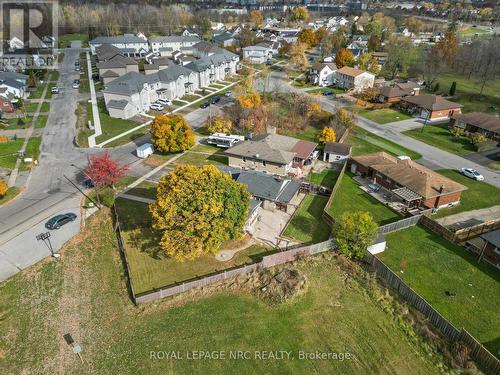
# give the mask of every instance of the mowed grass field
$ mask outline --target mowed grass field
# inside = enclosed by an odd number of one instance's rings
[[[380,259],[397,274],[446,318],[459,329],[463,327],[474,336],[494,354],[498,356],[500,349],[500,316],[498,312],[500,308],[500,273],[487,263],[477,263],[477,256],[468,252],[462,247],[449,242],[420,226],[415,226],[410,228],[386,235],[387,243],[387,250],[380,254]],[[457,294],[452,299],[445,295],[447,291]]]
[[[371,109],[360,109],[358,113],[362,116],[379,124],[383,124],[400,121],[407,119],[411,119],[413,117],[408,114],[398,110],[390,108],[386,108],[380,109],[375,110]]]
[[[408,156],[413,160],[421,159],[422,155],[415,151],[406,148],[359,127],[354,127],[350,133],[346,142],[353,145],[352,154],[353,156],[357,156],[377,152],[384,151],[395,156]]]
[[[308,243],[317,243],[328,240],[330,233],[330,228],[322,218],[322,214],[328,200],[328,197],[318,195],[308,194],[303,200],[284,231],[283,235],[295,240]]]
[[[475,152],[475,149],[469,137],[462,135],[464,136],[455,137],[448,128],[448,123],[443,124],[430,124],[426,126],[423,131],[420,129],[414,129],[403,132],[404,134],[428,144],[441,149],[461,156],[465,156]]]
[[[187,281],[227,269],[260,261],[263,255],[270,253],[272,249],[262,246],[250,246],[246,249],[238,252],[236,256],[227,262],[220,262],[210,255],[203,256],[193,261],[180,262],[164,257],[158,244],[161,238],[161,234],[153,229],[147,204],[122,198],[118,198],[115,203],[119,219],[121,231],[133,286],[136,294],[147,292],[159,288]],[[135,195],[133,189],[127,193]]]
[[[382,225],[399,220],[402,217],[390,209],[361,189],[359,184],[353,179],[353,175],[349,172],[345,172],[339,187],[332,201],[330,206],[327,210],[334,218],[339,217],[345,212],[352,211],[365,211],[370,213],[376,222],[380,225]]]
[[[186,374],[436,374],[440,372],[435,356],[430,357],[392,315],[353,278],[347,279],[333,256],[316,257],[312,260],[298,262],[297,269],[307,277],[307,290],[291,301],[277,306],[269,306],[249,293],[221,288],[186,294],[146,305],[134,306],[129,299],[126,287],[123,266],[116,248],[111,219],[106,212],[100,212],[90,219],[83,232],[67,244],[59,261],[48,259],[0,284],[0,353],[0,374],[41,373],[150,374],[159,373]],[[216,351],[245,350],[250,352],[284,350],[292,351],[294,360],[187,360],[186,351]],[[299,350],[310,352],[348,352],[354,357],[349,360],[299,360]],[[82,348],[83,365],[62,337],[68,332]],[[184,360],[151,358],[151,351],[179,351]]]
[[[485,182],[476,181],[464,176],[456,170],[440,170],[437,172],[467,187],[467,190],[463,191],[461,197],[460,204],[451,208],[446,208],[440,209],[436,215],[433,215],[433,218],[437,218],[477,209],[481,209],[491,207],[495,205],[500,205],[500,189]]]

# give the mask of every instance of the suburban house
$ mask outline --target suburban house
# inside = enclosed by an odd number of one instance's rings
[[[343,161],[349,158],[351,154],[352,147],[351,145],[335,142],[326,142],[323,152],[323,161],[328,162],[336,162]]]
[[[416,115],[424,119],[433,120],[441,120],[446,119],[455,114],[461,113],[461,105],[457,103],[444,99],[442,96],[434,95],[419,95],[417,96],[408,96],[401,98],[400,106],[408,112]]]
[[[257,46],[265,47],[270,49],[272,55],[274,56],[279,54],[279,49],[282,47],[282,43],[275,41],[263,41],[265,42],[258,43]]]
[[[483,241],[480,254],[481,259],[485,259],[490,263],[500,269],[500,229],[490,232],[482,234],[480,237]]]
[[[0,113],[11,113],[15,111],[15,109],[14,105],[11,101],[16,98],[13,94],[8,92],[6,87],[2,87],[1,89],[0,87]]]
[[[310,158],[317,145],[315,143],[272,133],[274,134],[264,134],[256,136],[253,139],[242,142],[226,150],[225,153],[228,157],[228,165],[232,167],[255,170],[283,176],[293,173],[297,175],[301,175],[301,169]]]
[[[336,71],[335,76],[335,82],[338,87],[348,90],[352,90],[356,92],[364,91],[362,90],[373,87],[375,79],[375,75],[366,71],[346,66],[344,66]]]
[[[266,62],[272,58],[273,54],[271,48],[258,45],[253,46],[243,47],[243,59],[248,60],[253,63],[257,64],[261,64]]]
[[[142,112],[149,110],[150,105],[159,99],[173,100],[197,89],[197,77],[194,72],[181,66],[176,65],[152,74],[144,75],[137,72],[131,72],[111,82],[103,91],[105,103],[111,117],[128,119]]]
[[[171,36],[160,36],[150,39],[151,50],[152,52],[161,56],[166,56],[170,57],[174,51],[179,51],[183,52],[187,51],[191,51],[193,46],[197,43],[201,41],[197,36],[180,36],[175,35]]]
[[[453,128],[460,128],[469,133],[480,133],[489,138],[500,142],[500,118],[489,114],[478,112],[473,112],[465,114],[459,113],[453,114],[450,118],[449,126]]]
[[[328,86],[332,86],[335,81],[335,74],[336,68],[335,64],[316,63],[311,66],[309,73],[309,79],[310,83],[315,84],[321,87]]]
[[[380,89],[379,101],[383,103],[395,103],[400,102],[401,98],[408,96],[415,96],[419,95],[420,89],[419,85],[415,82],[410,81],[405,83],[397,83],[391,86],[385,86]]]
[[[223,32],[214,34],[212,38],[212,42],[221,47],[228,47],[236,45],[237,41],[237,40],[232,33],[225,31]]]
[[[157,63],[145,64],[145,75],[132,70],[120,77],[110,81],[103,92],[106,105],[111,117],[128,118],[149,110],[150,105],[159,99],[174,100],[220,80],[224,80],[226,76],[236,73],[239,57],[225,50],[217,48],[218,53],[196,59],[185,65],[179,65],[175,64],[165,67],[168,62],[163,58],[159,58]]]
[[[211,43],[203,41],[201,41],[192,46],[192,53],[195,57],[200,58],[212,56],[212,55],[224,52],[229,52]]]
[[[371,52],[372,56],[377,60],[381,68],[385,63],[388,57],[388,53],[386,52]]]
[[[101,36],[94,39],[89,42],[90,49],[92,54],[96,54],[96,48],[104,44],[110,44],[118,48],[125,56],[134,57],[145,57],[150,50],[149,45],[147,40],[141,37],[130,34],[125,34],[122,36]]]
[[[291,202],[298,196],[301,184],[298,180],[279,178],[262,172],[251,170],[244,170],[220,165],[219,169],[224,172],[229,173],[236,182],[243,184],[247,187],[248,191],[251,195],[252,199],[256,200],[262,203],[262,208],[273,211],[277,209],[287,212],[289,208],[294,207]]]
[[[100,78],[105,85],[117,78],[131,71],[138,72],[139,70],[137,61],[130,57],[124,56],[119,49],[111,45],[102,45],[96,48],[97,63],[96,66],[98,69]]]
[[[419,164],[411,160],[403,160],[384,152],[378,152],[360,156],[352,157],[349,162],[351,172],[360,175],[376,184],[380,185],[391,192],[394,198],[402,201],[406,204],[408,208],[438,208],[459,204],[462,191],[466,190],[466,187]]]
[[[5,72],[0,72],[0,89],[4,89],[3,92],[12,94],[13,96],[22,98],[26,98],[29,96],[27,82],[29,77],[26,75],[14,72],[7,71]]]

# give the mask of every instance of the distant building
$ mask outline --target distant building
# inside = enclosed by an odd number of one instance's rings
[[[335,83],[335,72],[338,68],[334,64],[318,63],[314,63],[309,70],[309,82],[316,85],[321,86],[319,87],[331,86]]]
[[[266,62],[272,58],[272,52],[271,48],[258,45],[253,46],[243,47],[243,59],[251,62],[257,64],[261,64]]]
[[[400,106],[410,113],[415,114],[423,119],[434,120],[440,120],[447,119],[452,115],[461,113],[461,109],[462,105],[445,99],[441,96],[435,95],[420,95],[418,96],[408,96],[401,98]]]
[[[395,103],[399,102],[403,97],[419,95],[420,90],[420,86],[415,82],[408,82],[404,83],[397,83],[392,86],[385,86],[380,89],[379,101],[383,103]]]
[[[101,36],[94,39],[89,42],[90,49],[92,54],[96,54],[96,48],[104,44],[110,44],[116,47],[121,51],[123,55],[131,57],[144,57],[149,53],[150,49],[148,42],[144,39],[140,37],[130,34],[126,34],[122,36],[114,36],[110,37],[106,36]]]
[[[349,158],[351,154],[352,147],[351,145],[335,142],[326,142],[323,152],[323,161],[328,162],[338,162],[343,161]]]
[[[367,88],[370,88],[374,86],[375,76],[374,74],[358,69],[345,66],[344,67],[336,71],[335,76],[336,85],[341,88],[358,92],[362,91]]]
[[[478,112],[472,112],[467,114],[455,113],[450,116],[450,127],[459,128],[463,129],[469,133],[479,133],[493,140],[500,142],[500,118],[489,114]]]

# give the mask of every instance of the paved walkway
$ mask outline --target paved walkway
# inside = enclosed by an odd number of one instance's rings
[[[89,147],[95,147],[96,143],[95,138],[102,134],[101,124],[100,120],[96,94],[94,82],[92,78],[92,69],[90,56],[88,50],[86,53],[87,69],[90,91],[92,107],[94,134],[88,138]]]
[[[444,226],[448,226],[454,224],[464,222],[472,219],[479,220],[483,222],[486,222],[500,218],[500,204],[492,207],[487,208],[468,211],[452,215],[442,218],[435,220]]]

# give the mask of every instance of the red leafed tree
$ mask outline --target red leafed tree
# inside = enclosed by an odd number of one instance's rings
[[[119,166],[117,162],[111,158],[109,154],[106,152],[101,154],[89,157],[88,165],[84,168],[85,175],[90,178],[94,185],[97,187],[111,186],[120,180],[124,175],[128,168],[127,166]]]

